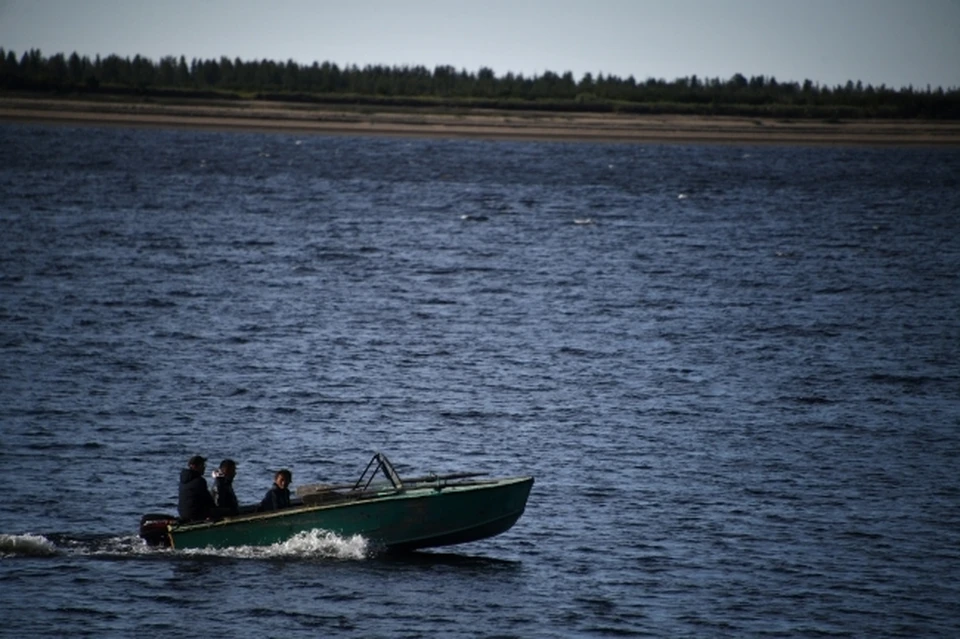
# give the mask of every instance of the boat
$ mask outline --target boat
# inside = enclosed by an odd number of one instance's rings
[[[377,550],[401,552],[466,543],[496,536],[510,529],[523,514],[535,478],[528,476],[493,479],[481,478],[487,473],[462,473],[426,476],[402,480],[385,454],[376,453],[355,483],[340,485],[310,484],[298,487],[290,507],[277,511],[257,512],[255,506],[243,506],[238,516],[203,522],[182,522],[172,515],[148,514],[141,519],[140,535],[147,544],[182,549],[226,548],[244,546],[265,546],[285,542],[300,533],[316,530],[332,532],[343,537],[361,535]]]

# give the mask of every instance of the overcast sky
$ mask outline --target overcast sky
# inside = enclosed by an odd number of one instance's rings
[[[0,0],[0,46],[19,55],[34,47],[46,54],[145,56],[156,61],[167,55],[191,58],[292,59],[302,64],[329,61],[342,65],[449,65],[472,72],[487,66],[501,76],[509,71],[526,75],[571,71],[578,80],[586,72],[671,80],[690,75],[726,79],[734,74],[774,76],[778,81],[812,80],[831,87],[851,80],[873,85],[960,88],[960,0],[286,0]]]

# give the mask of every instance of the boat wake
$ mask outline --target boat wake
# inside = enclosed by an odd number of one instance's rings
[[[343,537],[328,531],[312,530],[298,534],[289,540],[277,546],[284,551],[299,554],[318,555],[343,559],[363,559],[370,555],[370,549],[367,539],[359,535]]]
[[[18,556],[36,557],[43,556],[50,556],[58,554],[56,546],[44,536],[30,534],[16,535],[0,534],[0,558],[6,558]]]
[[[19,557],[91,556],[115,557],[134,556],[148,556],[157,554],[157,549],[149,547],[136,535],[117,536],[107,534],[82,536],[57,533],[38,534],[26,533],[24,534],[0,534],[0,559]]]
[[[361,560],[371,556],[370,546],[365,538],[359,535],[344,537],[328,531],[315,529],[298,533],[288,540],[268,546],[245,546],[217,549],[210,548],[175,551],[186,555],[194,555],[247,558],[313,558],[352,560]]]
[[[248,546],[219,549],[200,549],[178,550],[148,546],[137,535],[121,536],[102,535],[80,537],[61,534],[0,534],[0,559],[20,557],[50,557],[66,555],[109,556],[115,557],[174,556],[206,556],[251,559],[271,559],[280,558],[362,560],[375,554],[367,540],[359,535],[344,537],[322,530],[312,530],[299,533],[287,541],[269,546],[258,547]]]

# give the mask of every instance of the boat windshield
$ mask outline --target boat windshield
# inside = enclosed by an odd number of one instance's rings
[[[395,490],[403,490],[403,484],[392,464],[384,454],[378,452],[373,456],[354,486],[354,490],[366,490],[369,486],[379,471],[391,484]]]

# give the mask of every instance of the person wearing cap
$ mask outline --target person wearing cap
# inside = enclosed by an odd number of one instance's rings
[[[178,508],[179,518],[184,522],[203,521],[213,517],[216,505],[212,496],[208,489],[204,475],[206,458],[196,454],[188,462],[188,467],[182,470],[180,475]]]
[[[231,459],[224,459],[215,473],[215,478],[213,490],[213,496],[216,508],[216,514],[224,516],[235,516],[239,514],[239,504],[232,485],[233,480],[236,475],[236,462]]]

